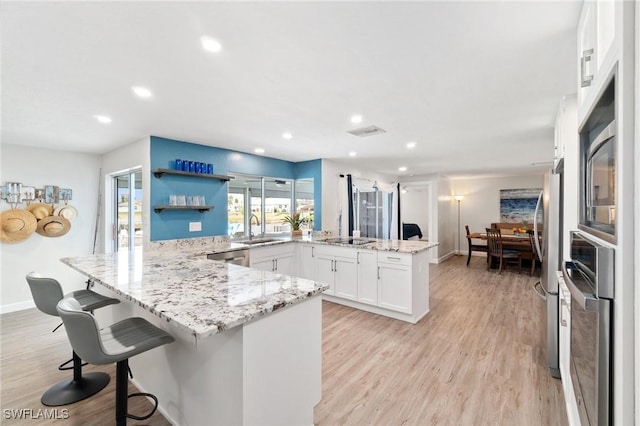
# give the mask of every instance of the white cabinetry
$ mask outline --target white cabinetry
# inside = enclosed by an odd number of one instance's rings
[[[265,271],[270,271],[288,275],[292,275],[294,272],[294,246],[291,244],[281,244],[271,246],[255,248],[252,248],[250,252],[250,267]]]
[[[580,121],[584,118],[599,89],[608,78],[619,56],[619,33],[622,26],[620,22],[623,18],[624,2],[608,0],[586,0],[583,5],[578,27],[578,102],[580,113]]]
[[[299,257],[297,276],[301,277],[306,279],[315,280],[315,271],[316,267],[315,262],[315,254],[316,246],[309,244],[297,244]]]
[[[378,255],[378,306],[384,308],[408,314],[412,314],[412,284],[411,261],[411,255],[381,252]]]
[[[315,279],[330,286],[329,290],[324,293],[350,300],[357,300],[357,274],[356,251],[349,248],[326,246],[317,246],[315,251],[316,259],[316,270]]]
[[[378,256],[376,251],[370,250],[358,250],[356,254],[357,256],[357,270],[358,274],[357,278],[358,284],[357,300],[362,303],[377,306],[378,302],[378,275],[377,271],[378,263]]]

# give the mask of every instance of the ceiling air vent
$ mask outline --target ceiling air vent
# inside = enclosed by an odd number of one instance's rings
[[[370,126],[362,128],[361,128],[348,131],[350,134],[361,137],[366,137],[384,133],[386,132],[385,130],[375,126]]]

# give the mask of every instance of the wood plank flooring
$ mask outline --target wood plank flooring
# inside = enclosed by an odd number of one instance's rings
[[[466,257],[455,257],[439,265],[431,265],[430,313],[415,326],[331,303],[324,303],[323,311],[323,399],[315,408],[315,421],[317,425],[556,425],[568,425],[560,381],[551,377],[548,371],[542,345],[543,324],[540,307],[543,302],[536,297],[531,287],[536,282],[536,277],[505,271],[501,275],[487,270],[484,257],[473,257],[469,267],[465,267]]]
[[[561,382],[548,375],[541,344],[542,320],[538,309],[541,303],[530,289],[536,278],[506,271],[501,275],[486,271],[483,257],[473,257],[469,268],[465,267],[466,258],[461,256],[431,267],[431,312],[416,326],[327,302],[323,303],[323,399],[315,408],[315,424],[320,425],[483,425],[567,425]],[[59,372],[55,366],[70,357],[71,350],[64,331],[50,332],[60,321],[33,309],[1,315],[0,363],[2,424],[46,425],[50,424],[89,425],[113,424],[115,405],[115,366],[85,366],[84,371],[106,371],[113,378],[106,389],[89,399],[67,406],[69,418],[64,420],[17,420],[5,418],[4,409],[46,409],[40,402],[41,394],[51,385],[70,376],[71,371]],[[130,412],[141,413],[147,411],[151,404],[142,398],[134,398],[130,403]],[[169,425],[157,412],[151,419],[140,423],[129,419],[128,424]]]

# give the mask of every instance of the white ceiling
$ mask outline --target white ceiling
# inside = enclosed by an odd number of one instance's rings
[[[562,96],[576,91],[576,28],[581,2],[482,2],[183,2],[1,2],[2,67],[2,142],[101,154],[149,135],[153,135],[248,152],[259,146],[267,151],[263,155],[295,161],[323,158],[353,161],[382,173],[405,176],[436,173],[459,174],[501,170],[529,172],[552,159],[554,119]],[[345,132],[371,124],[387,130],[385,134],[360,139]],[[224,49],[216,55],[202,50],[199,39],[204,34],[220,40]],[[133,85],[147,86],[155,94],[150,100],[137,99],[130,90]],[[108,125],[97,123],[94,114],[106,114],[114,120]],[[357,113],[364,117],[362,124],[351,124],[350,115]],[[281,137],[286,130],[294,135],[288,142]],[[414,150],[405,148],[408,141],[418,142]],[[398,166],[408,166],[407,172],[399,173]],[[348,157],[349,150],[358,152],[355,158]]]

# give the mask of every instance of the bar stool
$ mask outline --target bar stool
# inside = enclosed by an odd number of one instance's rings
[[[67,297],[59,302],[57,306],[58,314],[62,319],[71,344],[75,351],[85,360],[92,364],[100,365],[116,363],[116,426],[126,426],[126,417],[138,420],[146,420],[154,414],[158,406],[158,401],[155,395],[147,393],[134,393],[128,396],[128,358],[176,340],[172,336],[142,318],[137,317],[125,319],[110,326],[100,329],[93,315],[82,310],[80,303],[74,297]],[[151,412],[143,416],[135,416],[127,412],[128,398],[135,396],[146,396],[154,399],[154,407]]]
[[[93,372],[82,375],[82,361],[74,351],[72,359],[61,364],[57,369],[62,370],[73,369],[73,379],[61,381],[47,390],[41,398],[42,404],[48,406],[58,406],[67,405],[88,398],[106,387],[110,380],[110,376],[102,372]],[[64,298],[60,283],[56,279],[40,277],[36,272],[31,272],[26,276],[36,307],[45,314],[59,317],[56,307],[57,303]],[[79,290],[68,294],[78,300],[82,310],[90,311],[110,305],[120,303],[118,299],[107,297],[90,290]],[[66,367],[70,362],[74,362],[72,367]],[[53,330],[55,332],[61,324]]]

